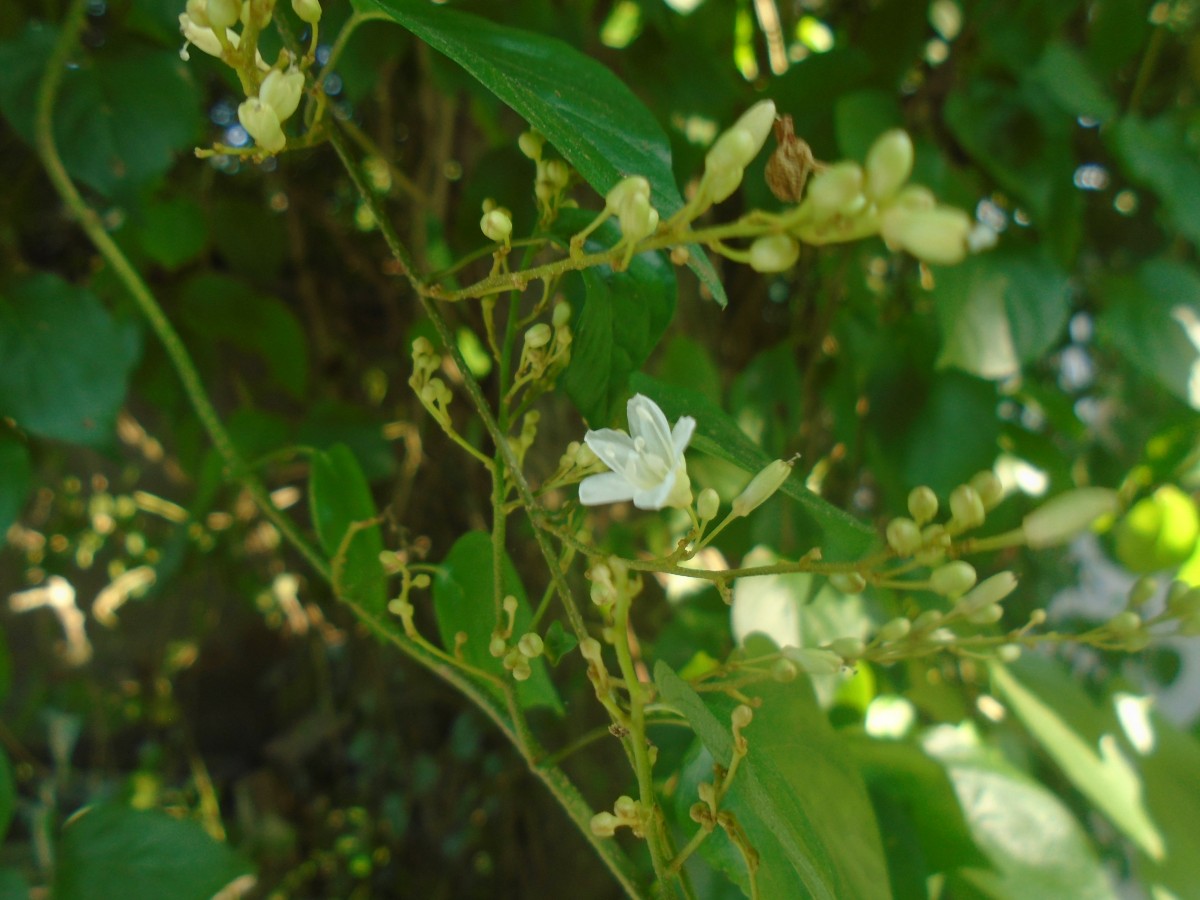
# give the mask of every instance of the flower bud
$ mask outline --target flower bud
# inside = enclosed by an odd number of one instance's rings
[[[528,680],[532,675],[532,668],[526,659],[522,658],[511,670],[512,677],[519,682]]]
[[[902,189],[889,206],[913,211],[932,210],[937,206],[937,200],[932,191],[923,185],[908,185]]]
[[[809,187],[806,203],[811,204],[815,218],[820,222],[838,215],[853,213],[862,202],[863,174],[861,167],[852,162],[842,162],[833,165],[815,175]]]
[[[602,648],[600,643],[595,638],[587,637],[580,641],[579,647],[579,651],[582,657],[590,663],[599,664],[602,660]]]
[[[910,556],[922,547],[922,538],[920,528],[912,519],[898,517],[889,522],[886,529],[887,542],[893,551],[901,558]]]
[[[618,218],[623,237],[630,243],[635,243],[654,233],[659,223],[659,214],[651,204],[648,195],[642,194],[634,194],[626,202]]]
[[[939,610],[933,609],[928,609],[919,614],[912,622],[912,628],[915,633],[926,633],[935,629],[941,625],[943,619],[943,615]]]
[[[1125,610],[1112,618],[1107,624],[1108,629],[1115,634],[1122,636],[1129,636],[1139,631],[1143,625],[1143,621],[1137,613],[1130,610]]]
[[[1066,543],[1089,528],[1100,517],[1117,513],[1119,506],[1118,494],[1111,489],[1091,487],[1071,490],[1048,501],[1025,517],[1021,525],[1026,544],[1033,549],[1042,549]]]
[[[248,99],[239,105],[237,113],[239,121],[246,131],[263,150],[269,153],[277,153],[285,147],[286,141],[277,112],[270,106],[256,97]]]
[[[412,586],[418,589],[424,589],[429,587],[431,583],[431,579],[429,575],[424,573],[419,573],[412,578]]]
[[[887,622],[879,629],[878,634],[879,639],[885,643],[891,643],[904,639],[910,633],[912,626],[911,621],[905,617],[897,617]]]
[[[749,726],[753,718],[753,711],[751,707],[745,704],[741,704],[733,710],[731,717],[731,723],[733,727],[740,730]]]
[[[302,20],[311,25],[317,24],[321,17],[322,11],[319,0],[292,0],[292,7],[296,15]]]
[[[880,219],[880,233],[887,244],[894,249],[903,249],[924,262],[939,265],[951,265],[962,261],[967,251],[967,236],[971,229],[971,220],[963,211],[948,207],[938,207],[927,210],[913,210],[894,204],[882,213]]]
[[[541,637],[532,631],[523,635],[519,640],[517,646],[521,653],[527,658],[532,659],[539,657],[544,652],[544,643]]]
[[[1021,657],[1022,649],[1020,645],[1009,643],[997,647],[996,652],[997,658],[1002,662],[1010,664],[1015,662]]]
[[[800,244],[788,235],[776,234],[761,237],[755,240],[749,249],[749,265],[758,272],[769,273],[785,271],[793,266],[797,260],[800,252]]]
[[[518,139],[518,146],[522,154],[535,162],[540,160],[545,142],[545,138],[540,133],[531,130],[522,133]]]
[[[863,575],[857,572],[832,573],[828,578],[831,586],[842,594],[852,595],[861,593],[866,588],[866,581]]]
[[[780,489],[790,475],[793,465],[793,461],[776,459],[769,464],[752,478],[750,482],[732,503],[732,516],[737,517],[746,516],[768,499]]]
[[[509,616],[514,616],[518,608],[519,602],[515,595],[509,594],[504,597],[502,601],[502,607],[505,613]]]
[[[635,196],[642,196],[649,199],[651,191],[648,180],[641,176],[631,176],[621,180],[609,190],[606,196],[606,210],[615,215],[620,215]]]
[[[258,98],[274,110],[280,122],[286,121],[297,109],[303,92],[304,76],[300,69],[293,67],[285,71],[276,69],[271,71],[261,83]]]
[[[842,637],[834,640],[830,643],[829,648],[832,652],[845,659],[856,659],[862,656],[865,651],[865,643],[860,639],[856,637]]]
[[[811,675],[826,675],[839,673],[843,664],[842,658],[835,653],[829,650],[814,648],[800,648],[792,646],[788,646],[781,649],[782,656],[789,660]]]
[[[968,484],[978,493],[985,510],[990,510],[994,508],[1003,500],[1004,492],[1003,486],[999,478],[990,470],[983,470],[973,475]]]
[[[502,635],[496,634],[491,637],[489,644],[489,652],[492,657],[499,658],[505,656],[508,651],[506,640]]]
[[[525,333],[524,340],[525,346],[530,349],[538,349],[548,344],[552,338],[552,331],[549,325],[542,323],[537,323],[529,328]]]
[[[211,23],[208,16],[208,5],[207,0],[187,0],[185,14],[192,23],[200,28],[211,28]]]
[[[771,676],[774,681],[781,683],[787,683],[796,679],[799,673],[798,667],[794,663],[787,659],[778,659],[772,664],[771,671]]]
[[[893,129],[880,136],[870,148],[865,162],[866,178],[865,192],[876,201],[886,200],[896,193],[908,179],[912,172],[914,153],[912,142],[907,133],[900,129]]]
[[[619,819],[626,821],[636,820],[638,816],[638,804],[634,799],[626,795],[620,795],[614,803],[614,812]]]
[[[983,503],[977,491],[969,485],[960,485],[952,491],[949,500],[952,518],[962,529],[970,529],[982,525],[985,520],[985,511]]]
[[[776,114],[775,104],[769,100],[763,100],[753,106],[729,129],[720,135],[706,156],[706,171],[716,172],[720,170],[743,169],[750,163],[762,148],[772,128]]]
[[[944,557],[951,544],[951,537],[946,532],[945,527],[939,524],[931,524],[922,529],[922,547],[913,557],[922,565],[932,567],[941,561]]]
[[[590,829],[593,835],[600,837],[612,837],[615,833],[619,820],[611,813],[606,811],[595,814],[590,821]]]
[[[1141,606],[1157,593],[1158,587],[1158,583],[1155,579],[1148,576],[1142,576],[1134,584],[1129,593],[1128,602],[1131,607]]]
[[[937,514],[939,506],[936,494],[927,486],[922,485],[914,488],[908,495],[907,506],[911,516],[918,525],[923,525],[933,519]]]
[[[563,160],[553,159],[545,162],[539,166],[539,176],[557,192],[562,190],[567,186],[570,176],[570,170]]]
[[[973,624],[980,625],[984,625],[993,624],[999,621],[1003,615],[1003,609],[1000,604],[996,603],[978,609],[966,616],[967,621]]]
[[[511,218],[507,211],[501,208],[495,208],[485,213],[481,219],[480,226],[482,233],[490,240],[500,243],[506,243],[512,232],[512,223]]]
[[[701,521],[709,521],[716,517],[719,507],[719,496],[715,490],[711,488],[705,488],[700,493],[698,497],[696,506],[697,514]]]
[[[552,324],[555,329],[559,329],[568,326],[571,320],[572,310],[570,304],[564,301],[556,304],[552,314]]]
[[[227,29],[238,21],[241,11],[241,3],[237,0],[207,0],[206,11],[209,26],[215,29]]]
[[[949,597],[957,597],[969,591],[975,584],[977,576],[974,567],[964,561],[956,560],[940,566],[931,573],[930,580],[930,590],[939,595]]]
[[[981,582],[961,597],[955,606],[964,615],[970,616],[986,607],[997,604],[1014,591],[1017,585],[1016,577],[1012,572],[1004,571],[990,577]]]

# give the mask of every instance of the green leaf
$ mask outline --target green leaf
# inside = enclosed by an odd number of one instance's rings
[[[1200,205],[1193,199],[1200,195],[1200,164],[1194,144],[1190,142],[1186,124],[1169,113],[1153,120],[1146,120],[1130,116],[1115,123],[1107,133],[1110,146],[1121,161],[1129,177],[1153,191],[1159,198],[1166,216],[1178,231],[1195,246],[1200,246]]]
[[[138,242],[148,257],[168,270],[174,270],[198,256],[204,249],[208,239],[207,228],[202,209],[194,200],[184,198],[148,202],[140,211],[134,223],[134,229]]]
[[[177,314],[182,324],[195,335],[213,341],[225,342],[245,352],[261,356],[274,381],[296,398],[304,397],[308,374],[305,334],[293,313],[281,301],[257,293],[242,281],[215,274],[202,274],[188,281],[178,297]]]
[[[57,848],[53,896],[58,900],[160,900],[166,896],[176,900],[207,900],[235,879],[253,871],[248,862],[225,845],[214,840],[194,821],[177,819],[157,811],[142,811],[114,804],[86,808],[67,823]]]
[[[874,141],[887,130],[905,124],[894,92],[877,90],[862,90],[842,95],[837,100],[834,110],[834,116],[838,147],[842,157],[851,160],[864,160]]]
[[[894,811],[899,812],[909,831],[913,833],[930,872],[945,872],[962,866],[987,867],[988,862],[975,843],[953,786],[943,767],[916,746],[899,741],[870,739],[864,735],[843,734],[847,749],[859,766],[873,799],[877,802],[885,797]],[[890,847],[892,835],[884,831],[884,847]]]
[[[116,416],[125,398],[129,374],[139,355],[138,334],[134,326],[116,321],[91,291],[74,286],[53,275],[39,274],[10,282],[0,297],[0,416],[10,416],[22,428],[41,437],[101,447],[111,442]]]
[[[441,571],[434,581],[433,596],[439,632],[444,648],[453,653],[458,633],[467,634],[467,641],[462,647],[463,658],[469,664],[506,680],[512,677],[504,668],[502,660],[490,655],[489,646],[497,621],[494,599],[493,554],[491,537],[487,532],[473,531],[463,535],[456,541],[441,566]],[[515,682],[517,698],[524,709],[542,706],[561,714],[563,707],[543,660],[538,658],[531,661],[532,676],[523,682]],[[503,553],[501,562],[502,592],[517,597],[518,604],[510,645],[529,630],[532,617],[526,594],[517,572],[507,553]],[[503,692],[489,683],[486,687],[503,702]]]
[[[1047,45],[1032,75],[1064,110],[1077,117],[1087,117],[1103,123],[1113,118],[1117,113],[1116,102],[1105,90],[1091,70],[1086,57],[1072,46],[1059,40]]]
[[[1163,836],[1145,809],[1141,775],[1125,756],[1113,734],[1101,735],[1097,746],[1085,740],[1033,692],[1027,689],[1000,663],[990,665],[991,684],[1049,756],[1055,761],[1075,787],[1124,834],[1152,859],[1161,860],[1165,854]]]
[[[979,377],[1000,380],[1019,373],[1021,365],[1035,362],[1058,341],[1070,315],[1069,278],[1064,271],[1039,250],[1001,250],[968,259],[960,265],[939,271],[933,295],[944,342],[937,366],[954,367]]]
[[[941,726],[931,731],[924,740],[925,751],[945,766],[977,846],[990,858],[994,869],[964,868],[955,875],[974,889],[964,896],[979,895],[997,900],[1016,898],[1023,900],[1108,900],[1114,895],[1104,871],[1081,826],[1057,797],[1037,782],[1012,767],[1000,753],[981,746],[970,727]],[[957,884],[953,896],[960,896]]]
[[[312,456],[309,486],[309,497],[312,520],[322,547],[335,566],[339,566],[338,556],[345,544],[344,558],[340,562],[340,572],[336,572],[343,595],[373,614],[381,617],[386,612],[387,598],[386,578],[379,558],[384,546],[379,524],[356,528],[356,524],[370,522],[376,518],[377,511],[366,480],[355,456],[344,444],[336,444],[327,451],[318,451]]]
[[[1159,382],[1170,392],[1196,409],[1200,409],[1200,378],[1197,374],[1200,358],[1196,342],[1188,332],[1200,332],[1200,274],[1186,264],[1165,260],[1148,262],[1140,268],[1135,277],[1113,276],[1101,282],[1099,292],[1106,302],[1097,322],[1098,335],[1117,349],[1135,367]]]
[[[890,897],[884,853],[869,798],[857,768],[803,680],[789,684],[761,683],[745,691],[762,699],[749,726],[742,731],[750,745],[721,806],[734,814],[761,858],[757,878],[761,897],[855,898],[862,900]],[[700,695],[661,661],[655,665],[655,680],[665,701],[680,710],[716,761],[728,767],[733,751],[730,716],[737,702],[719,691]]]
[[[658,123],[641,102],[610,70],[559,40],[531,32],[498,25],[480,17],[417,0],[353,0],[356,11],[376,13],[404,27],[433,48],[451,58],[542,133],[593,188],[603,195],[622,177],[638,174],[650,180],[652,200],[664,220],[683,206],[673,174],[669,142]],[[692,246],[689,263],[722,307],[728,303],[723,288],[703,250]]]
[[[30,887],[24,876],[19,870],[6,866],[0,865],[0,897],[9,898],[13,900],[26,900],[31,896]]]
[[[6,635],[4,631],[0,629],[0,704],[6,699],[11,688],[12,680],[12,663]]]
[[[33,479],[32,465],[28,450],[24,443],[11,433],[0,432],[0,535],[4,535],[19,516],[32,487]],[[4,692],[0,689],[0,701]]]
[[[653,399],[672,422],[684,415],[694,416],[697,423],[691,448],[727,461],[754,475],[771,462],[772,458],[752,442],[729,416],[702,395],[688,389],[666,385],[642,373],[636,373],[630,380],[630,388]],[[795,472],[781,488],[781,492],[798,502],[806,520],[797,540],[822,547],[828,558],[853,558],[867,551],[878,539],[874,531],[804,487],[802,478]]]
[[[177,153],[193,146],[202,134],[201,94],[176,52],[126,42],[96,55],[80,55],[78,64],[67,71],[54,112],[54,136],[68,172],[108,196],[166,173]],[[16,38],[0,44],[0,70],[7,74],[0,82],[0,109],[20,136],[32,144],[38,86],[59,31],[32,21]]]
[[[1200,770],[1200,742],[1193,736],[1180,730],[1160,715],[1152,712],[1149,717],[1153,736],[1153,746],[1145,749],[1139,761],[1144,780],[1146,804],[1165,838],[1166,850],[1162,861],[1144,860],[1147,872],[1143,879],[1164,885],[1181,897],[1187,896],[1200,882],[1200,783],[1195,776]]]
[[[2,844],[13,816],[16,800],[15,787],[10,763],[4,749],[0,747],[0,844]]]
[[[566,655],[578,645],[578,640],[575,635],[567,631],[559,621],[555,620],[549,627],[544,636],[544,647],[547,660],[552,666],[556,666]]]
[[[634,258],[626,271],[616,273],[608,265],[584,270],[576,276],[583,287],[582,296],[571,294],[574,307],[571,359],[560,380],[563,388],[589,424],[598,427],[608,424],[625,394],[630,375],[640,369],[674,317],[677,289],[673,269],[661,253],[645,253]],[[586,226],[592,216],[582,211],[564,210],[559,219],[561,240]],[[617,242],[618,226],[610,222],[600,227],[586,247],[591,252]]]

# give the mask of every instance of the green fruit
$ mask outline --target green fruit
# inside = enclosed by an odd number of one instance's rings
[[[1165,485],[1133,506],[1116,528],[1116,556],[1121,563],[1133,572],[1143,573],[1176,568],[1188,560],[1196,546],[1200,531],[1200,514],[1192,497],[1172,485]]]

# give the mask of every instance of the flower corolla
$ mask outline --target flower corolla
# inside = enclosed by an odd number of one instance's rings
[[[684,454],[695,428],[695,419],[685,416],[680,418],[672,430],[661,408],[648,397],[638,394],[630,399],[627,406],[629,433],[615,429],[588,430],[584,442],[611,471],[586,477],[580,484],[580,502],[586,505],[598,505],[631,500],[638,509],[654,510],[670,507],[686,507],[691,503],[692,495]]]

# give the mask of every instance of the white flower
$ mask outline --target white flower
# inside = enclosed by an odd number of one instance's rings
[[[664,507],[686,507],[691,503],[692,495],[683,453],[695,429],[695,419],[681,416],[672,431],[662,410],[648,397],[638,394],[628,401],[629,433],[612,429],[589,430],[585,436],[586,445],[613,471],[586,477],[580,485],[580,501],[587,506],[632,500],[638,509],[660,509]]]

